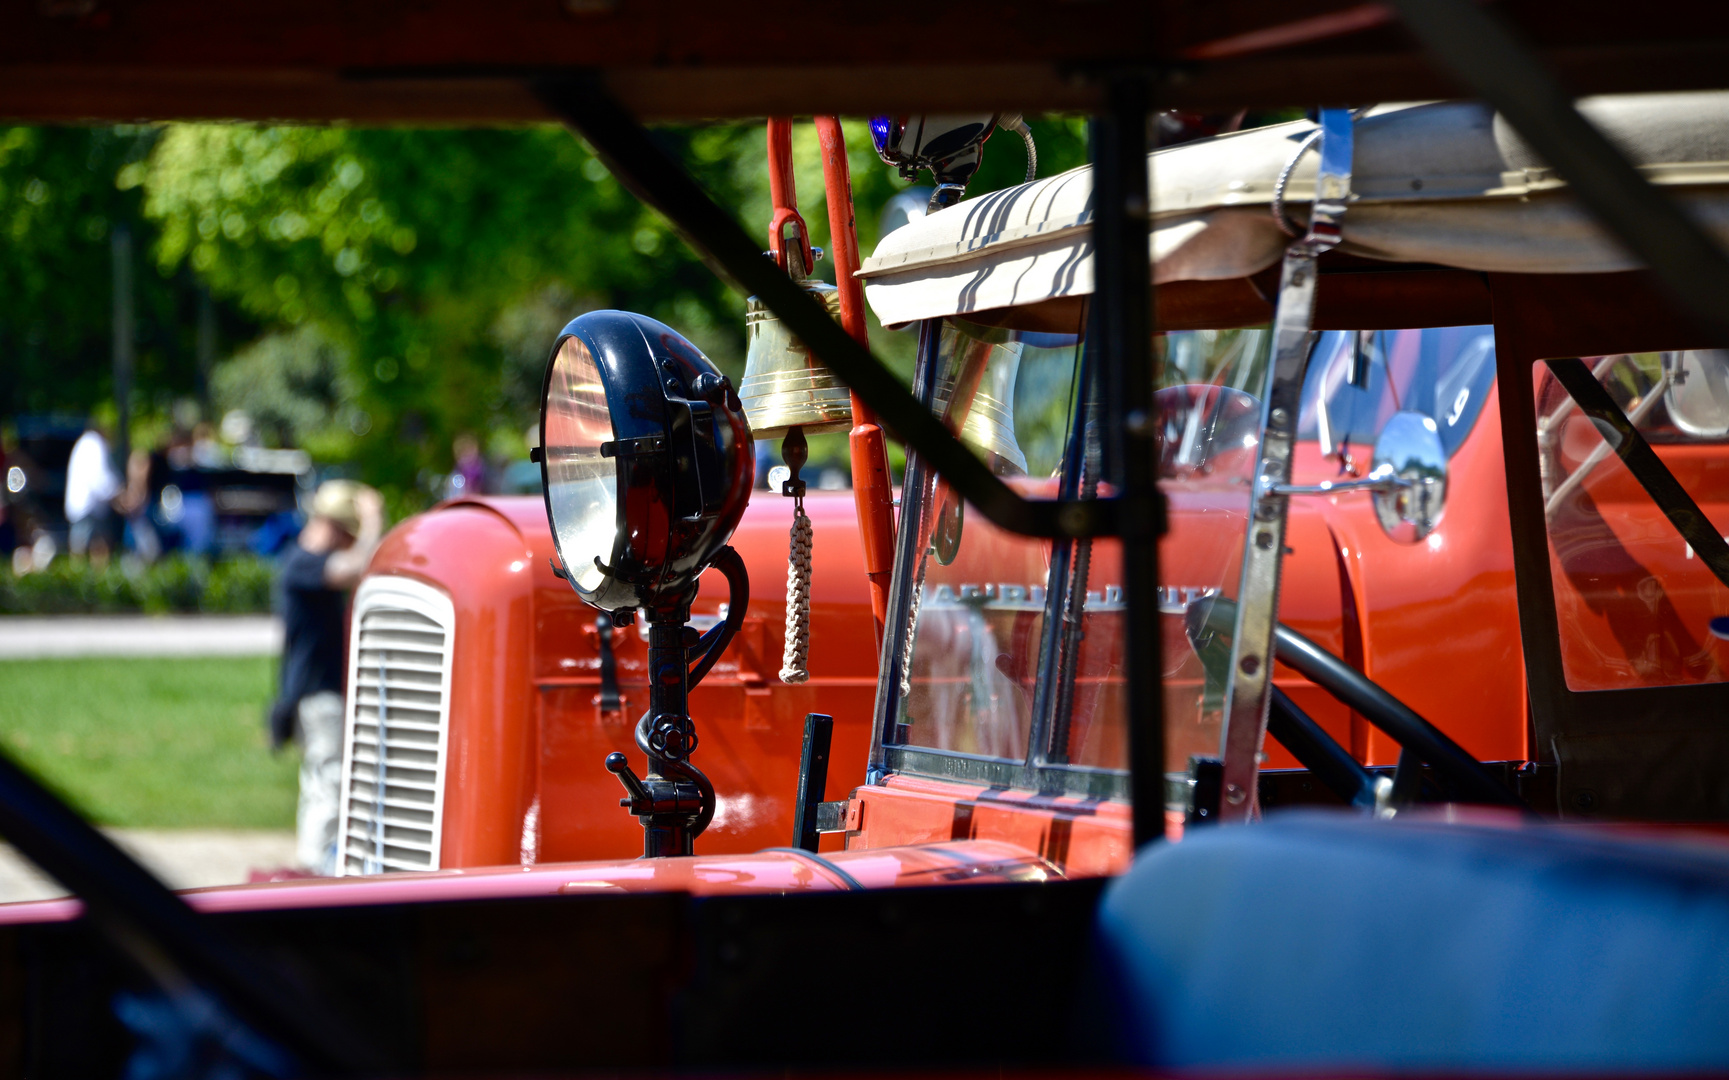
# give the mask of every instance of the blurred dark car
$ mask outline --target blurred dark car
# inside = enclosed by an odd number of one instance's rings
[[[7,457],[4,497],[18,544],[28,544],[38,532],[47,532],[59,550],[65,550],[68,540],[68,526],[64,511],[67,468],[73,447],[84,430],[84,420],[72,417],[48,415],[22,415],[13,420],[18,440],[15,449]]]
[[[302,521],[300,507],[302,496],[310,496],[314,477],[309,457],[302,451],[240,447],[229,467],[166,468],[153,476],[152,515],[169,548],[209,555],[223,555],[247,551],[262,555],[273,555],[298,532]]]

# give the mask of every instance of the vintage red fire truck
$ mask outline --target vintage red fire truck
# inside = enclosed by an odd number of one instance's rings
[[[460,499],[398,526],[356,596],[347,766],[344,773],[343,874],[566,861],[630,855],[641,840],[628,816],[608,813],[619,787],[596,763],[629,742],[649,684],[646,626],[617,628],[562,581],[543,498]],[[1388,422],[1403,410],[1440,426],[1447,498],[1419,540],[1384,528],[1369,494],[1322,491],[1292,504],[1281,619],[1432,718],[1478,759],[1521,766],[1531,758],[1496,399],[1493,326],[1322,331],[1305,388],[1297,477],[1317,486],[1361,477]],[[719,804],[703,849],[736,854],[790,842],[805,714],[835,718],[829,776],[847,790],[865,777],[878,684],[877,648],[856,500],[846,493],[813,493],[806,503],[817,534],[808,682],[791,685],[778,678],[784,629],[787,505],[759,489],[732,540],[750,570],[751,602],[735,644],[692,695]],[[956,511],[962,524],[925,570],[911,711],[933,718],[920,746],[986,758],[1024,758],[1038,687],[1052,549]],[[1234,587],[1245,508],[1242,472],[1253,463],[1259,419],[1251,391],[1264,376],[1272,334],[1266,328],[1203,328],[1161,336],[1169,529],[1161,544],[1161,609],[1171,616]],[[939,343],[946,364],[974,349],[984,374],[962,437],[1027,490],[1053,495],[1060,467],[1082,334],[1063,293],[1035,296],[1022,281],[1011,296],[975,295],[945,323]],[[1098,831],[1098,848],[1048,836],[1049,822],[972,806],[962,827],[953,808],[978,794],[965,775],[905,769],[888,786],[917,788],[917,797],[883,803],[867,788],[841,822],[858,843],[983,836],[1026,842],[1068,872],[1110,872],[1127,864],[1127,816],[1090,809],[1082,831]],[[1122,574],[1116,548],[1104,542],[1092,553],[1072,700],[1056,711],[1069,714],[1066,759],[1121,777],[1128,763],[1122,716]],[[1082,212],[1086,192],[1067,174],[977,200],[986,209],[933,215],[892,235],[862,273],[885,323],[902,325],[954,306],[942,286],[899,284],[921,268],[903,252],[943,251],[971,228],[968,215],[1026,206],[1009,231],[1043,231]],[[1181,634],[1167,637],[1165,688],[1172,772],[1220,749],[1220,693]],[[1279,685],[1363,765],[1391,769],[1400,756],[1397,742],[1295,671],[1282,670]],[[1265,168],[1289,127],[1168,151],[1171,163],[1228,155],[1222,171]],[[1325,798],[1287,749],[1269,745],[1267,799]],[[1427,662],[1428,646],[1464,619],[1473,623],[1469,681]],[[974,245],[949,273],[974,273],[1025,253],[999,239]],[[693,625],[707,630],[726,613],[725,588],[715,579],[697,597]],[[1014,332],[966,320],[976,310],[1003,324],[1022,311],[1033,330]],[[1029,462],[1013,423],[1018,412],[1040,449]],[[387,783],[377,783],[381,698]],[[1266,315],[1247,304],[1234,323]]]
[[[357,598],[345,878],[206,891],[178,900],[2,759],[0,828],[81,898],[0,909],[0,1015],[28,1075],[418,1072],[1080,1069],[1105,1065],[1279,1073],[1709,1071],[1727,1068],[1729,864],[1712,832],[1729,813],[1725,686],[1714,659],[1729,562],[1714,468],[1726,432],[1720,296],[1729,260],[1657,187],[1713,223],[1729,190],[1729,98],[1709,93],[1569,102],[1478,5],[1400,0],[1414,33],[1492,102],[1321,109],[1312,119],[1147,154],[1148,72],[1099,67],[1092,168],[937,207],[842,273],[840,325],[799,274],[787,232],[770,261],[591,74],[533,74],[532,91],[841,379],[852,398],[856,500],[803,498],[815,545],[807,683],[776,682],[778,577],[803,591],[797,499],[753,496],[746,396],[672,328],[626,312],[588,312],[551,341],[541,429],[545,503],[452,503],[400,529]],[[1386,11],[1302,10],[1294,25],[1217,12],[1173,54],[1197,65],[1380,25]],[[941,998],[867,1040],[834,1034],[834,972],[868,983],[890,958],[938,969]],[[883,154],[957,186],[999,118],[873,121]],[[1016,396],[1010,369],[1043,383],[1051,449],[1017,456],[967,426]],[[867,353],[854,280],[884,324],[917,326],[920,354],[910,392]],[[910,448],[887,543],[878,528],[891,494],[874,447],[887,426]],[[1260,816],[1325,791],[1352,812]],[[849,613],[860,660],[819,638]],[[607,860],[560,861],[628,842]]]

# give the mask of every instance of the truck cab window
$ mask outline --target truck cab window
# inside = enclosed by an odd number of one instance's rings
[[[1540,468],[1563,671],[1570,690],[1583,691],[1723,682],[1729,669],[1729,644],[1710,634],[1710,619],[1729,613],[1729,593],[1693,551],[1544,364],[1533,369]],[[1729,485],[1723,481],[1729,448],[1729,352],[1711,351],[1624,353],[1582,359],[1720,534],[1729,532]]]

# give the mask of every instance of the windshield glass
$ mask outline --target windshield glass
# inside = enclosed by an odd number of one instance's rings
[[[1250,507],[1251,482],[1258,454],[1261,404],[1251,392],[1264,384],[1273,336],[1268,328],[1172,332],[1157,339],[1160,471],[1160,489],[1166,498],[1168,530],[1160,545],[1160,605],[1168,772],[1184,772],[1191,756],[1217,757],[1220,748],[1229,645],[1204,634],[1191,644],[1189,612],[1216,595],[1236,598]]]
[[[1337,455],[1345,462],[1365,459],[1388,419],[1399,410],[1412,410],[1434,418],[1446,452],[1450,457],[1464,442],[1480,413],[1495,379],[1494,331],[1490,325],[1379,331],[1330,331],[1317,334],[1305,382],[1298,438],[1321,443],[1322,455]]]
[[[910,771],[950,768],[963,755],[977,778],[979,760],[1001,762],[1006,782],[1124,796],[1127,788],[1074,779],[1077,772],[1121,778],[1127,770],[1126,679],[1122,665],[1125,612],[1120,545],[1112,539],[1053,543],[1000,531],[915,467],[909,468],[908,524],[921,530],[903,550],[920,553],[911,567],[896,566],[911,597],[894,705],[898,745],[927,751]],[[1159,391],[1161,486],[1169,502],[1171,527],[1161,546],[1160,609],[1163,620],[1169,770],[1181,772],[1191,754],[1215,754],[1219,743],[1223,682],[1210,676],[1185,637],[1185,611],[1201,599],[1234,591],[1258,444],[1259,402],[1244,389],[1264,379],[1271,335],[1264,328],[1165,334],[1155,340]],[[1059,339],[988,331],[951,320],[943,325],[935,392],[938,408],[997,472],[1029,496],[1099,497],[1110,494],[1103,400],[1086,375],[1093,361],[1078,338]],[[973,423],[1013,394],[1013,431]],[[973,384],[979,388],[964,415],[955,408]],[[1005,438],[1027,462],[1023,472]]]
[[[1024,760],[1036,689],[1038,647],[1043,628],[1049,543],[1003,532],[965,505],[941,480],[927,475],[919,482],[918,499],[926,542],[911,572],[913,594],[898,719],[908,744],[998,758]],[[992,468],[1026,494],[1054,495],[1078,368],[1079,338],[1019,335],[950,320],[942,326],[935,395],[938,411]]]
[[[1729,613],[1729,593],[1693,551],[1545,365],[1534,368],[1537,435],[1553,587],[1567,684],[1574,692],[1724,681],[1729,645],[1709,632],[1710,619]],[[1729,353],[1712,351],[1624,354],[1583,358],[1587,365],[1721,535],[1729,530],[1729,491],[1722,482],[1726,461],[1722,441],[1729,436]]]

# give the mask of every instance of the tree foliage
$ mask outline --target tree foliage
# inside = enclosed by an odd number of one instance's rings
[[[245,406],[272,437],[293,441],[403,495],[449,465],[450,439],[462,430],[480,433],[500,452],[521,452],[521,434],[536,414],[541,369],[558,327],[586,309],[621,307],[654,315],[687,335],[736,378],[743,369],[743,303],[675,235],[668,224],[629,194],[582,142],[557,127],[419,130],[174,123],[153,128],[0,129],[0,225],[10,246],[0,258],[0,348],[14,356],[9,327],[29,327],[45,369],[14,380],[30,394],[85,409],[107,393],[108,231],[114,221],[130,221],[156,272],[138,274],[147,347],[140,363],[140,382],[157,393],[194,390],[191,289],[201,283],[223,304],[235,351],[219,368],[212,388],[221,407]],[[757,123],[660,130],[656,136],[749,231],[766,239],[769,206],[764,126]],[[882,206],[906,185],[872,154],[863,122],[847,122],[861,248],[875,246]],[[830,247],[818,148],[812,125],[800,123],[794,141],[802,209],[818,246]],[[1077,121],[1037,123],[1042,176],[1082,163],[1085,136]],[[1025,160],[1013,136],[998,136],[989,147],[974,192],[1020,183]],[[905,360],[912,350],[904,334],[876,339],[879,352]]]
[[[111,397],[112,269],[111,235],[117,225],[131,229],[136,268],[137,384],[169,394],[196,393],[197,365],[189,363],[195,317],[195,284],[189,274],[161,275],[144,271],[144,253],[153,241],[154,229],[141,216],[139,194],[117,186],[117,176],[149,158],[158,129],[137,127],[85,128],[0,127],[0,414],[65,410],[83,412]]]

